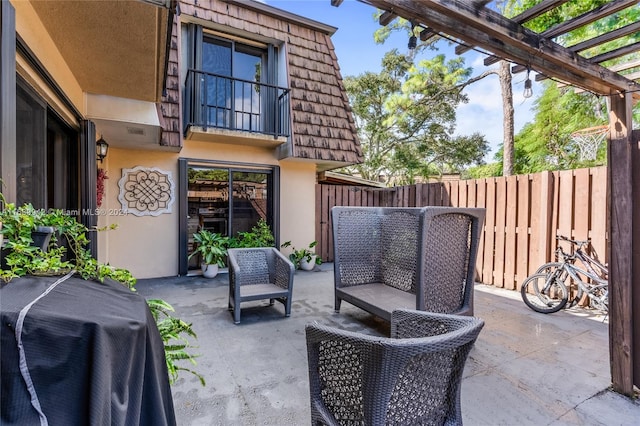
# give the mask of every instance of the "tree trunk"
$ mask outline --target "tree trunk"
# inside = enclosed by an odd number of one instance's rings
[[[503,176],[509,176],[513,174],[514,152],[514,113],[512,87],[512,79],[509,62],[501,60],[498,73],[500,81],[502,98],[503,110]]]

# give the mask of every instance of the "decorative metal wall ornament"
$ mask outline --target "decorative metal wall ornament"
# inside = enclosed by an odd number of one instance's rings
[[[164,213],[172,213],[172,207],[175,197],[175,185],[170,172],[161,170],[157,168],[151,168],[139,166],[130,169],[122,169],[122,176],[118,183],[119,187],[119,194],[118,198],[122,206],[122,210],[126,213],[130,213],[139,216],[157,216]]]

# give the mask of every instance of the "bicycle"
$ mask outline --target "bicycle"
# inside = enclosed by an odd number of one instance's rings
[[[558,240],[568,242],[576,247],[571,254],[565,253],[560,245],[556,250],[556,256],[559,261],[546,263],[524,281],[521,287],[521,295],[525,304],[536,312],[545,313],[557,312],[566,306],[569,299],[568,280],[572,280],[577,286],[576,294],[569,306],[576,304],[586,295],[591,307],[608,312],[608,267],[586,253],[583,248],[589,245],[589,241],[572,240],[563,236],[556,236]],[[586,268],[584,269],[575,265],[575,260],[579,260]]]

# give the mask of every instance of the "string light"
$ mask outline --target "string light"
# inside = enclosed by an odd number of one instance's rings
[[[411,36],[409,39],[408,45],[408,49],[411,50],[415,49],[417,46],[417,38],[415,34],[415,25],[412,21],[411,26]]]
[[[472,50],[481,54],[489,56],[491,55],[500,57],[502,60],[506,60],[511,63],[517,64],[517,62],[503,58],[493,53],[477,47],[478,46],[469,45],[446,34],[438,33],[438,36],[453,43],[468,47]],[[533,95],[531,80],[529,78],[529,73],[530,69],[528,69],[527,79],[525,82],[525,91],[527,90],[527,86],[529,86],[530,93],[529,97]],[[597,93],[590,89],[583,87],[580,88],[585,92],[599,97],[603,95],[598,93]],[[558,79],[553,77],[547,76],[547,80],[553,81],[557,83],[562,83],[567,84],[562,81]],[[640,89],[634,89],[630,90],[626,90],[625,93],[633,93],[640,92]],[[579,88],[579,86],[568,84],[574,87]]]
[[[530,70],[531,69],[527,68],[527,75],[526,79],[524,83],[524,90],[523,97],[525,98],[529,98],[533,96],[532,83],[531,79],[530,78]]]

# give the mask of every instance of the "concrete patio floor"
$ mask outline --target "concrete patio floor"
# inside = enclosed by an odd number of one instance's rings
[[[241,325],[235,325],[227,308],[228,294],[228,276],[225,272],[212,279],[185,277],[140,280],[136,286],[140,294],[148,298],[162,298],[173,305],[178,316],[191,323],[198,336],[193,353],[200,354],[194,369],[205,377],[207,384],[202,388],[197,378],[187,373],[182,374],[172,389],[178,425],[305,425],[310,423],[306,347],[304,324],[314,322],[365,333],[387,335],[390,329],[386,323],[345,302],[339,315],[333,312],[333,264],[328,263],[311,272],[296,271],[291,318],[285,318],[281,303],[268,308],[268,301],[243,304]],[[584,310],[565,311],[547,315],[535,313],[526,307],[516,292],[477,284],[475,294],[475,315],[485,320],[485,325],[466,363],[462,387],[462,409],[465,425],[640,425],[640,402],[609,391],[610,375],[608,348],[608,323]]]

